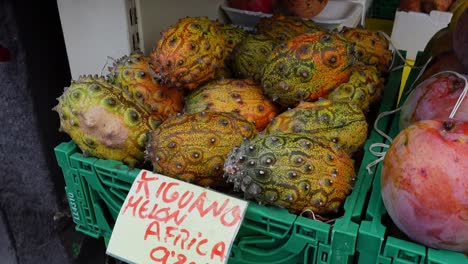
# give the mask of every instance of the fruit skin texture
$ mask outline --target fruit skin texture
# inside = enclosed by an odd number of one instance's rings
[[[288,11],[294,15],[305,18],[312,18],[319,14],[325,7],[327,5],[328,1],[329,0],[282,0],[282,4],[285,6]]]
[[[122,91],[122,89],[110,84],[102,77],[83,76],[71,84],[58,99],[59,103],[54,109],[59,115],[62,130],[68,134],[81,149],[85,155],[89,155],[97,158],[119,160],[131,166],[143,162],[146,137],[148,131],[155,128],[161,123],[162,119],[157,113],[151,113],[137,104]]]
[[[236,114],[232,113],[200,112],[202,113],[177,115],[168,119],[160,126],[151,132],[146,149],[147,153],[147,157],[152,163],[155,171],[162,174],[202,186],[207,186],[215,188],[226,186],[226,182],[223,178],[223,168],[224,160],[234,147],[240,145],[245,138],[252,138],[256,132],[254,125]]]
[[[353,160],[342,150],[336,150],[324,143],[301,134],[278,133],[270,135],[260,135],[250,141],[246,141],[232,152],[226,160],[224,169],[228,182],[234,183],[234,189],[243,191],[246,199],[255,198],[259,203],[273,205],[286,208],[292,213],[300,213],[310,210],[317,214],[324,214],[337,212],[351,190],[355,177]]]
[[[278,107],[265,96],[260,86],[251,80],[244,80],[225,79],[206,84],[187,96],[185,110],[186,113],[193,113],[205,111],[226,112],[235,112],[239,114],[249,121],[255,124],[258,131],[262,131],[268,124],[279,112]]]
[[[428,79],[419,85],[411,93],[406,100],[402,107],[400,118],[400,129],[404,129],[415,122],[422,120],[433,119],[431,120],[448,118],[451,112],[464,88],[465,84],[463,79],[451,73],[441,73],[441,74]],[[459,120],[468,121],[468,100],[464,99],[462,102],[457,112],[454,117]]]
[[[217,68],[223,66],[225,55],[225,43],[217,22],[209,20],[207,17],[188,17],[181,19],[162,34],[162,37],[151,54],[151,64],[155,72],[160,75],[163,83],[173,87],[184,87],[190,90],[197,88],[203,82],[213,79]]]
[[[353,45],[336,35],[329,34],[324,32],[316,32],[301,35],[290,40],[283,46],[279,46],[273,51],[268,60],[270,63],[265,66],[263,75],[261,81],[265,91],[273,100],[286,107],[293,107],[302,101],[312,101],[325,96],[332,90],[342,83],[348,82],[351,70],[350,67],[354,61],[353,53],[354,51]]]
[[[225,57],[229,56],[229,55],[237,44],[241,42],[244,38],[248,36],[248,33],[244,30],[242,28],[238,27],[228,24],[219,24],[218,26],[225,43]]]
[[[273,15],[273,16],[266,18],[262,18],[256,26],[257,33],[265,36],[279,43],[287,41],[290,39],[300,35],[304,33],[312,33],[317,31],[321,31],[325,32],[327,30],[312,21],[308,20],[304,20],[298,17],[294,16]]]
[[[328,95],[328,99],[335,101],[342,101],[356,104],[362,111],[367,111],[372,104],[380,100],[382,96],[384,88],[384,80],[375,66],[360,64],[352,67],[351,74],[349,81],[340,85]]]
[[[357,106],[344,102],[335,102],[328,100],[320,100],[314,103],[308,102],[304,102],[298,105],[297,107],[284,112],[276,117],[268,126],[265,130],[265,134],[271,134],[276,132],[293,133],[302,133],[314,138],[320,138],[330,143],[333,147],[342,149],[351,154],[362,147],[367,137],[368,127],[364,114]]]
[[[234,48],[232,55],[231,66],[236,76],[243,79],[251,79],[256,81],[260,81],[263,71],[265,64],[268,63],[267,59],[275,47],[277,45],[275,41],[270,39],[265,36],[261,35],[251,35],[247,37]]]
[[[384,72],[388,71],[392,60],[392,53],[389,49],[389,43],[387,39],[379,32],[375,32],[362,28],[351,28],[343,27],[340,32],[343,37],[356,45],[356,50],[357,59],[362,62],[369,65],[373,65],[377,67],[380,71]]]
[[[125,56],[118,60],[116,62],[109,70],[108,80],[112,83],[123,88],[130,93],[131,93],[136,102],[145,107],[149,107],[150,111],[157,112],[164,120],[170,116],[182,111],[183,107],[183,92],[176,88],[170,88],[159,83],[154,79],[149,69],[149,63],[150,59],[139,52],[135,52],[129,56]]]
[[[396,225],[413,240],[431,247],[448,249],[468,253],[468,176],[468,122],[461,122],[453,120],[446,122],[442,121],[426,120],[415,123],[401,132],[395,139],[388,150],[384,160],[381,178],[382,196],[384,204],[390,216]]]

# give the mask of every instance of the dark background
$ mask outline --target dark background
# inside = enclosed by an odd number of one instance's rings
[[[9,50],[11,54],[11,60],[0,62],[0,213],[0,263],[105,263],[105,250],[103,241],[90,238],[74,231],[74,225],[69,217],[68,206],[64,193],[64,182],[63,175],[55,159],[53,148],[61,142],[70,140],[65,134],[58,132],[59,122],[57,114],[51,110],[64,87],[69,85],[71,79],[56,0],[28,1],[0,0],[0,45]]]

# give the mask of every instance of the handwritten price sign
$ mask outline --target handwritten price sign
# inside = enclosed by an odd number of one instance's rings
[[[116,222],[107,250],[108,254],[130,263],[194,264],[217,263],[227,263],[230,248],[241,224],[247,207],[247,202],[210,190],[147,171],[142,170],[136,179],[123,205]]]

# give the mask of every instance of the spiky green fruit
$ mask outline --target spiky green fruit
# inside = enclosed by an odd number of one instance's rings
[[[164,122],[156,129],[151,132],[147,147],[148,158],[152,163],[155,171],[162,174],[199,185],[212,187],[216,188],[226,186],[226,182],[223,178],[223,165],[227,156],[232,150],[236,146],[240,145],[245,138],[252,138],[256,132],[255,126],[235,113],[203,112],[199,113],[178,115],[174,117],[171,117]]]
[[[215,21],[210,20],[206,17],[187,17],[181,19],[162,34],[162,37],[151,54],[151,64],[155,72],[159,74],[163,83],[173,87],[184,87],[190,90],[196,89],[201,84],[206,81],[214,79],[216,68],[222,67],[225,57],[225,42],[219,28],[219,24]]]
[[[383,93],[384,87],[384,80],[380,75],[379,71],[375,66],[369,65],[359,64],[352,67],[351,73],[349,81],[340,85],[328,95],[328,99],[335,101],[343,101],[356,104],[358,107],[364,111],[368,111],[370,106],[376,102],[379,101]]]
[[[291,133],[303,133],[315,138],[321,138],[331,143],[334,147],[342,149],[348,153],[351,154],[360,149],[361,149],[367,137],[368,125],[363,111],[356,106],[347,102],[336,102],[328,100],[320,100],[313,103],[307,102],[303,102],[296,107],[280,114],[273,120],[265,130],[265,133],[269,134],[278,132]]]
[[[354,46],[337,35],[323,32],[316,32],[314,33],[307,33],[291,39],[284,45],[278,46],[270,55],[268,59],[269,63],[265,66],[261,81],[265,91],[273,100],[286,107],[293,107],[302,101],[312,101],[325,96],[332,90],[342,83],[349,81],[350,67],[354,61]]]
[[[276,42],[265,36],[261,35],[250,35],[238,44],[234,49],[232,53],[231,66],[236,76],[240,78],[249,79],[260,81],[264,67],[268,62],[268,58],[276,45]]]
[[[262,18],[256,27],[258,33],[264,35],[273,40],[279,43],[287,41],[290,39],[305,33],[311,33],[319,31],[325,32],[327,30],[310,20],[305,20],[299,17],[293,16],[274,15],[266,18]]]
[[[340,31],[340,35],[349,41],[356,45],[356,51],[357,59],[362,62],[369,65],[373,65],[377,67],[380,71],[385,72],[389,70],[389,67],[392,60],[392,53],[389,49],[389,42],[382,33],[362,28],[349,28],[345,27]]]
[[[132,166],[144,160],[144,154],[146,135],[148,131],[157,127],[161,123],[162,119],[159,115],[152,113],[135,103],[119,88],[105,81],[103,77],[82,76],[71,84],[58,99],[59,103],[54,109],[59,115],[62,130],[68,134],[84,153],[98,158],[118,160]]]
[[[260,86],[251,80],[242,80],[226,79],[208,83],[190,94],[186,97],[185,113],[193,113],[205,111],[226,112],[236,112],[251,122],[255,124],[258,131],[262,131],[268,124],[279,112],[278,107],[265,96]]]
[[[134,97],[134,101],[141,105],[143,107],[149,107],[150,110],[160,115],[163,119],[182,111],[183,107],[183,91],[176,88],[170,88],[160,83],[154,79],[149,69],[149,64],[150,58],[136,51],[129,56],[125,56],[116,61],[113,66],[109,68],[108,80],[112,83],[126,90]]]
[[[224,40],[225,46],[225,55],[227,58],[236,45],[240,43],[248,34],[246,31],[239,27],[229,24],[220,24],[219,26],[220,32]]]
[[[324,214],[337,212],[350,192],[355,179],[354,162],[343,150],[338,150],[325,143],[302,134],[282,133],[278,133],[270,135],[260,135],[250,141],[246,141],[232,152],[226,160],[224,169],[228,182],[234,183],[234,189],[242,191],[247,199],[255,199],[260,203],[278,206],[286,208],[293,213],[300,213],[310,210],[317,214]]]

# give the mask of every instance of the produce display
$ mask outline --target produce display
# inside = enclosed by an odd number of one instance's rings
[[[383,94],[383,83],[391,56],[386,40],[374,32],[364,29],[348,29],[342,32],[327,30],[310,21],[290,16],[276,15],[261,20],[254,32],[201,17],[182,18],[162,33],[161,38],[149,56],[139,53],[129,54],[115,61],[107,77],[83,77],[73,83],[60,98],[56,109],[59,114],[63,130],[68,133],[84,153],[98,158],[118,160],[132,166],[140,167],[145,160],[156,172],[188,182],[265,204],[287,208],[292,213],[299,214],[309,212],[326,217],[339,213],[347,196],[351,192],[360,160],[356,152],[361,150],[369,132],[368,115]]]
[[[135,52],[114,60],[107,76],[81,76],[65,89],[54,109],[59,114],[61,130],[69,135],[85,156],[120,161],[132,168],[152,168],[154,172],[264,205],[284,208],[293,214],[333,222],[349,209],[351,199],[346,200],[356,182],[365,144],[376,116],[375,109],[384,95],[384,84],[394,57],[388,39],[381,33],[360,27],[329,30],[307,19],[318,15],[327,5],[328,0],[229,0],[227,5],[243,10],[275,14],[261,19],[251,31],[204,17],[186,17],[180,19],[164,31],[150,54]],[[402,96],[400,115],[394,119],[401,129],[384,154],[381,174],[367,181],[381,180],[381,189],[374,189],[370,195],[378,195],[382,217],[387,209],[390,220],[384,224],[388,231],[395,227],[410,239],[429,247],[452,250],[468,254],[468,162],[468,146],[467,49],[468,1],[421,0],[417,1],[400,1],[400,9],[421,12],[436,10],[454,12],[452,23],[434,35],[421,56],[427,63],[411,90]]]

